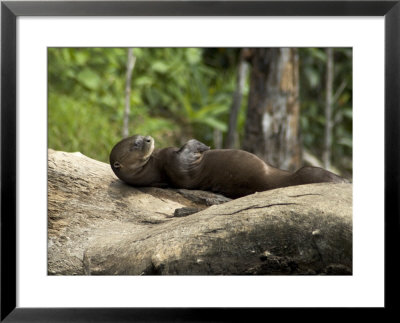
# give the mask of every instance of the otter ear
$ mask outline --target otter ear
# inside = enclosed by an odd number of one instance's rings
[[[114,167],[114,168],[118,169],[122,166],[121,165],[117,160],[116,163],[115,161],[113,165]]]

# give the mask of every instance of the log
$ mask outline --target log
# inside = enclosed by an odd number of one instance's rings
[[[48,275],[303,275],[352,275],[352,184],[337,184],[329,183],[295,186],[260,192],[234,200],[209,192],[179,189],[143,188],[128,186],[116,178],[108,164],[97,161],[78,153],[69,153],[48,149]]]

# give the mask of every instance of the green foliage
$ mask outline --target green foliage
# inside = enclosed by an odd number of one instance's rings
[[[90,156],[104,161],[108,159],[109,148],[119,139],[120,125],[119,107],[123,105],[124,78],[125,50],[121,49],[95,48],[91,49],[77,48],[50,48],[48,52],[49,100],[48,111],[49,147],[56,149],[71,151],[80,151]]]
[[[300,62],[300,97],[301,109],[300,122],[302,133],[303,146],[317,156],[321,156],[324,144],[325,108],[326,91],[325,86],[327,56],[324,48],[299,48]],[[351,158],[352,154],[352,48],[334,48],[334,74],[333,95],[335,99],[333,103],[333,117],[334,123],[333,128],[332,163],[337,167],[351,175],[352,169],[352,162]]]
[[[229,111],[235,84],[234,76],[235,72],[234,68],[221,71],[203,63],[203,49],[197,48],[134,48],[136,60],[132,78],[131,97],[130,133],[152,134],[159,146],[179,145],[191,137],[196,137],[211,145],[213,128],[223,132],[227,130],[226,121]],[[100,160],[107,161],[110,149],[121,137],[125,89],[127,49],[121,48],[50,48],[48,52],[49,70],[49,146],[55,149],[71,151],[78,150],[87,155]]]
[[[213,147],[213,134],[215,129],[226,133],[230,109],[236,84],[236,74],[240,49],[230,48],[134,48],[135,64],[132,77],[130,105],[131,109],[129,127],[130,133],[151,134],[155,139],[158,147],[177,146],[191,138],[196,138]],[[125,80],[126,76],[127,48],[48,48],[48,111],[49,147],[59,150],[70,151],[79,151],[93,158],[107,162],[110,149],[122,138],[123,113],[125,101]],[[325,50],[320,48],[300,48],[300,91],[302,139],[305,147],[317,156],[321,156],[323,147],[326,58]],[[351,172],[352,138],[352,50],[344,48],[335,48],[335,75],[334,92],[343,87],[334,104],[334,113],[333,164]],[[249,88],[249,80],[245,86],[241,109],[239,114],[237,131],[242,137],[245,122]]]

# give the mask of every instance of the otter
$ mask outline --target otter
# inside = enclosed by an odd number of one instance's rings
[[[122,140],[115,145],[112,150],[109,158],[112,170],[118,178],[127,183],[136,186],[145,186],[166,187],[168,186],[168,182],[163,170],[163,158],[158,158],[158,150],[154,152],[154,139],[148,136],[135,135]]]
[[[242,150],[226,149],[211,149],[203,143],[194,139],[190,140],[179,149],[172,147],[154,150],[154,139],[149,136],[135,136],[124,139],[115,146],[111,152],[110,157],[111,166],[117,177],[131,185],[140,186],[153,186],[205,190],[219,193],[231,198],[236,198],[255,193],[282,187],[314,183],[331,182],[340,183],[347,181],[343,178],[319,167],[306,166],[293,173],[271,166],[253,154]]]
[[[117,143],[111,151],[109,159],[111,167],[116,176],[123,181],[134,186],[143,186],[164,187],[171,186],[178,187],[180,182],[184,180],[187,176],[187,170],[191,169],[191,165],[195,165],[197,160],[201,158],[201,153],[211,148],[196,140],[190,141],[179,149],[174,147],[170,147],[161,149],[154,149],[154,139],[150,136],[135,135],[124,139]],[[175,174],[173,178],[168,177],[167,174],[171,174]]]

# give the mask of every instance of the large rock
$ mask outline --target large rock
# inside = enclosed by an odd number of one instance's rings
[[[115,177],[109,165],[89,158],[79,153],[68,153],[49,150],[48,185],[48,274],[59,275],[128,275],[157,274],[207,275],[252,274],[352,274],[352,184],[315,184],[289,187],[258,193],[234,200],[210,192],[152,188],[134,188],[123,183]]]

